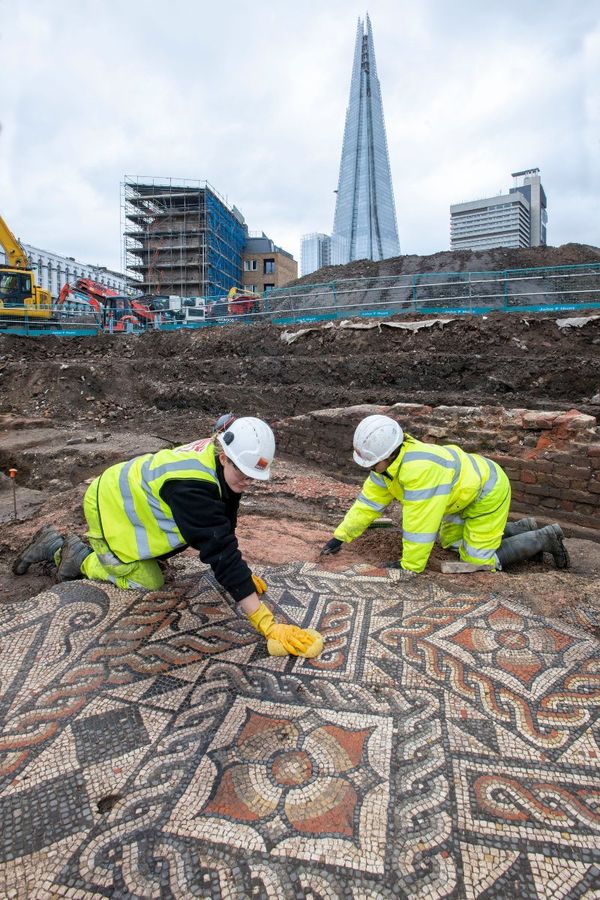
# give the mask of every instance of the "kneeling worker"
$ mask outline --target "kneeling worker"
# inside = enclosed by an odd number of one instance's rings
[[[217,580],[237,602],[256,630],[266,638],[270,655],[317,656],[323,647],[322,638],[317,632],[288,624],[278,624],[259,596],[266,588],[265,583],[251,572],[241,555],[235,533],[240,496],[253,479],[268,480],[275,451],[275,437],[267,423],[254,417],[230,418],[223,430],[212,437],[172,449],[166,449],[111,466],[89,486],[84,498],[84,512],[88,527],[89,546],[75,535],[64,537],[51,525],[44,526],[14,562],[13,573],[24,574],[33,562],[50,561],[56,563],[58,582],[82,577],[111,582],[121,588],[159,590],[165,582],[158,561],[190,547],[198,550],[202,561],[210,565]]]
[[[337,553],[342,545],[358,538],[395,498],[403,504],[403,531],[401,560],[390,564],[407,577],[424,571],[438,535],[443,548],[457,549],[461,557],[460,571],[496,570],[532,558],[545,551],[551,553],[558,568],[568,568],[569,559],[560,525],[554,524],[538,529],[533,518],[506,525],[512,496],[509,480],[499,465],[481,455],[468,453],[455,445],[438,445],[422,442],[405,433],[397,421],[385,415],[371,415],[360,421],[354,435],[354,462],[371,470],[359,496],[322,550],[321,555]]]

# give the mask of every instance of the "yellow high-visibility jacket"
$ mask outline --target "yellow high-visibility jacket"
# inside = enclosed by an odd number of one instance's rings
[[[335,531],[334,537],[345,542],[350,542],[361,534],[386,508],[394,498],[403,503],[403,545],[401,567],[418,573],[425,569],[444,516],[460,512],[493,487],[498,472],[490,461],[477,454],[469,454],[456,445],[436,445],[422,442],[406,434],[400,452],[384,474],[370,472],[357,499]]]
[[[155,558],[187,545],[174,519],[170,508],[161,497],[160,491],[165,481],[176,479],[195,479],[212,482],[221,491],[216,471],[216,451],[213,444],[208,442],[198,453],[189,445],[146,454],[108,468],[99,479],[97,489],[97,505],[102,526],[104,539],[122,562],[128,562]]]

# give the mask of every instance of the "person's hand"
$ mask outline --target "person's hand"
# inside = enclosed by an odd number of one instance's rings
[[[273,640],[278,641],[286,652],[291,655],[304,655],[314,642],[314,636],[309,634],[305,631],[297,626],[289,624],[282,624],[274,623],[270,629],[267,636],[269,641]]]
[[[342,546],[343,542],[335,538],[331,538],[323,547],[320,552],[319,556],[331,555],[339,552]]]
[[[256,591],[259,596],[263,594],[267,591],[267,584],[263,579],[256,575],[252,574],[252,578]]]
[[[318,655],[323,650],[323,639],[319,633],[311,629],[302,629],[295,625],[275,623],[272,613],[265,604],[261,602],[257,610],[248,617],[254,628],[267,639],[267,648],[270,655],[275,656],[283,656],[287,655],[302,656],[311,658]]]

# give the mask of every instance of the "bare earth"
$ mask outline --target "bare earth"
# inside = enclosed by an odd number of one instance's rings
[[[45,900],[57,897],[372,898],[589,898],[598,896],[598,638],[600,634],[600,543],[567,536],[573,568],[558,572],[549,558],[500,574],[443,575],[439,565],[448,554],[435,550],[425,573],[409,580],[380,567],[400,554],[400,508],[390,507],[388,528],[372,528],[336,556],[318,560],[318,551],[355,497],[362,478],[350,455],[347,406],[406,403],[600,412],[600,316],[579,327],[559,327],[554,316],[466,318],[418,330],[317,328],[285,342],[280,327],[242,325],[175,334],[78,339],[0,338],[0,686],[5,717],[0,748],[0,896]],[[43,522],[83,534],[82,499],[87,483],[111,463],[208,434],[216,417],[225,411],[263,416],[273,424],[288,455],[278,454],[272,480],[252,487],[243,498],[238,533],[245,558],[268,583],[268,600],[290,622],[320,631],[326,643],[318,659],[272,657],[191,550],[169,561],[165,590],[143,593],[85,581],[56,584],[40,564],[19,578],[10,571],[16,553]],[[322,409],[299,439],[293,416]],[[306,457],[323,448],[319,466]]]
[[[552,316],[491,316],[457,320],[413,333],[384,327],[365,331],[319,328],[289,344],[281,339],[284,329],[271,326],[234,326],[179,333],[73,339],[0,338],[0,523],[0,597],[4,602],[33,596],[50,584],[49,576],[38,570],[25,577],[13,578],[10,568],[15,552],[43,522],[52,521],[65,531],[83,531],[81,501],[87,482],[113,462],[207,434],[211,424],[222,411],[259,415],[272,422],[311,410],[367,403],[413,402],[579,410],[597,416],[600,412],[600,317],[579,328],[560,328]],[[354,498],[361,478],[344,445],[324,472],[295,459],[279,460],[271,485],[254,487],[243,501],[239,535],[250,564],[317,559],[318,549]],[[600,565],[599,545],[586,541],[569,540],[574,566],[567,574],[555,572],[550,559],[543,565],[530,564],[515,573],[471,578],[495,577],[495,589],[506,596],[526,598],[535,611],[560,614],[589,629],[597,629]],[[323,567],[374,566],[398,556],[399,531],[373,530]],[[424,579],[456,580],[467,576],[444,576],[435,571],[440,562],[435,556]],[[16,468],[17,522],[14,521],[12,484],[7,476],[9,467]]]

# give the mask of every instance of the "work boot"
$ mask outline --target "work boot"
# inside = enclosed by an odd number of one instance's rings
[[[563,542],[563,534],[559,524],[551,524],[540,529],[523,533],[504,539],[496,552],[503,569],[515,563],[531,559],[540,553],[546,552],[552,554],[556,567],[564,570],[570,566],[570,559]]]
[[[81,565],[85,559],[92,551],[79,537],[73,534],[68,534],[60,552],[60,558],[58,562],[57,577],[58,582],[77,579],[81,574]]]
[[[31,564],[41,562],[53,562],[55,553],[62,547],[64,540],[63,536],[50,524],[46,524],[35,533],[30,542],[18,556],[13,563],[12,570],[15,575],[24,575]]]
[[[507,522],[503,535],[503,539],[526,532],[538,530],[538,524],[534,518],[528,517],[530,518],[523,518],[514,522]]]

